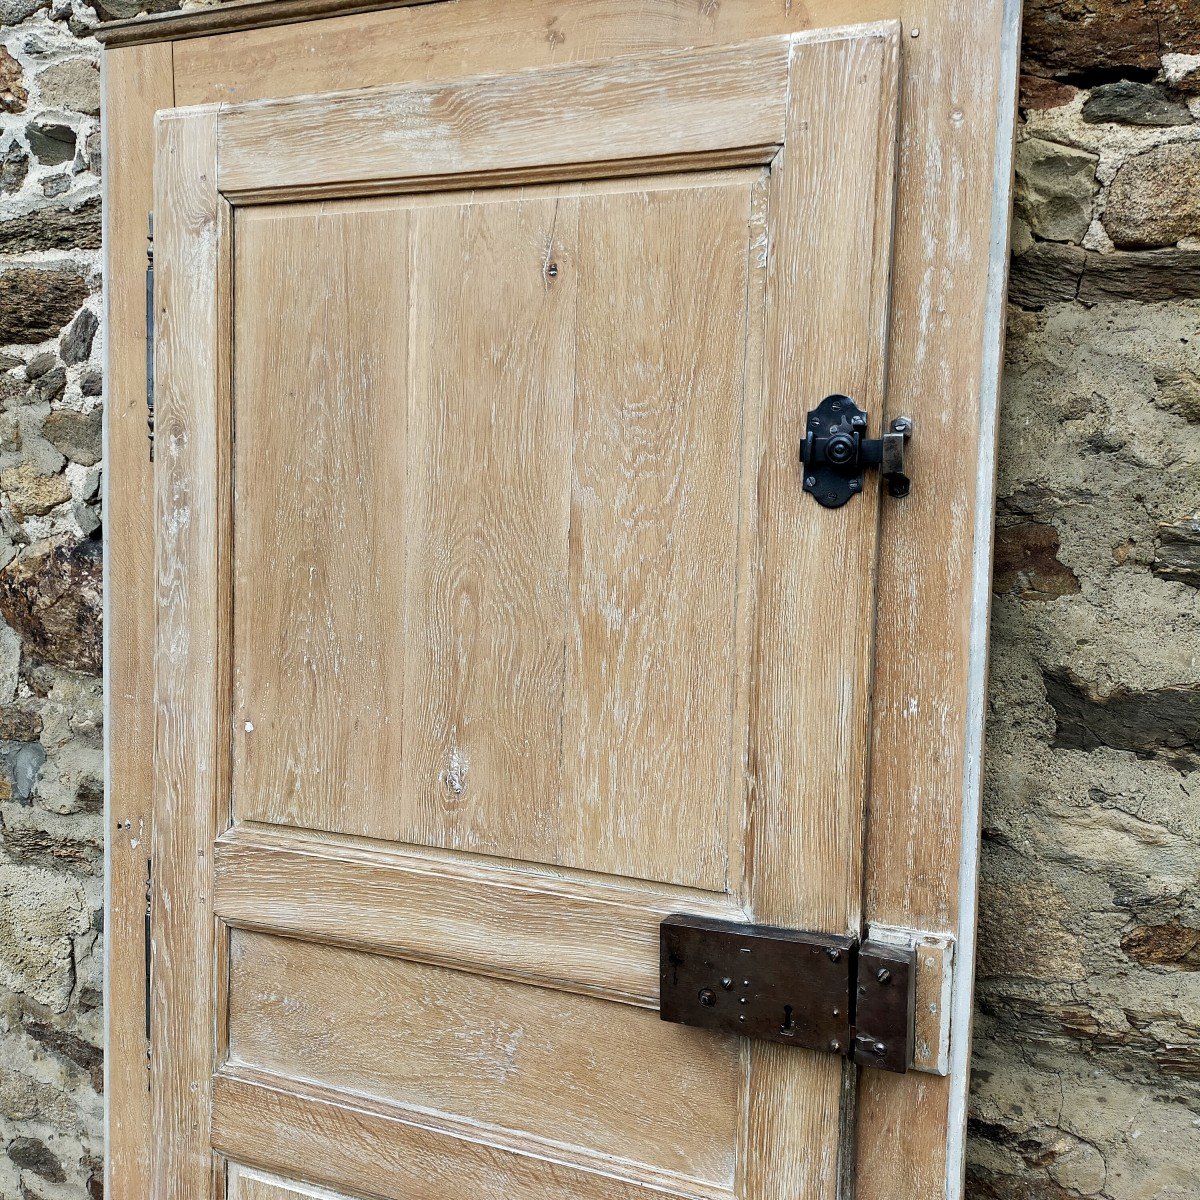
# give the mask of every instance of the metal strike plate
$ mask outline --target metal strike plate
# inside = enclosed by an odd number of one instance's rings
[[[916,952],[914,948],[868,940],[859,947],[856,1006],[856,1035],[854,1041],[854,1059],[856,1063],[896,1072],[906,1072],[913,1056],[916,967]]]
[[[852,1030],[851,1012],[856,946],[854,939],[679,915],[666,918],[660,928],[660,1013],[663,1020],[841,1054],[850,1053]]]

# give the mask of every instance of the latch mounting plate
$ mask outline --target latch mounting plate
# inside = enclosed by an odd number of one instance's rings
[[[858,1064],[904,1072],[912,1054],[914,952],[868,942],[860,948],[855,938],[675,914],[660,924],[660,1015],[663,1020],[853,1057]]]
[[[840,508],[863,489],[863,470],[868,467],[879,468],[889,495],[900,498],[909,494],[911,484],[905,469],[905,448],[912,435],[913,425],[909,418],[897,417],[891,422],[888,432],[878,439],[867,438],[868,416],[849,396],[833,393],[807,414],[805,435],[800,452],[804,488],[825,508]]]

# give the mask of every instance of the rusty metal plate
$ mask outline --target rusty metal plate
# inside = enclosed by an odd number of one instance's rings
[[[667,1021],[847,1055],[851,1044],[851,1007],[857,942],[850,938],[678,915],[663,920],[660,931],[660,1016]]]
[[[913,948],[866,940],[859,949],[856,1006],[856,1035],[854,1045],[854,1059],[857,1064],[897,1072],[906,1072],[912,1059],[915,997],[916,956]]]

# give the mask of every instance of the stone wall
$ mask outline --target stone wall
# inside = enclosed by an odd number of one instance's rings
[[[1191,1200],[1200,1185],[1200,628],[1200,57],[1200,0],[1028,0],[1007,368],[1004,393],[969,1193],[978,1200]],[[81,0],[0,0],[0,1151],[1,1200],[82,1200],[101,1196],[101,799],[98,491],[100,412],[98,83],[93,9]],[[106,17],[139,11],[137,0],[93,0]]]
[[[1200,2],[1040,0],[1027,4],[1006,371],[1003,396],[970,1161],[971,1195],[1009,1200],[1194,1200],[1200,1190],[1200,584],[1200,56]]]
[[[102,1186],[102,812],[99,490],[101,448],[100,215],[99,77],[95,42],[87,36],[97,14],[76,0],[0,0],[0,1152],[0,1198],[14,1200],[100,1197]]]

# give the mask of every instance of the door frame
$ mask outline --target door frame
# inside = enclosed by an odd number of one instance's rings
[[[150,210],[154,112],[177,105],[328,90],[351,68],[366,84],[435,78],[439,62],[505,55],[513,66],[586,53],[592,43],[637,49],[735,40],[740,22],[760,34],[899,17],[903,24],[903,93],[892,342],[891,408],[915,417],[912,497],[884,509],[865,903],[868,924],[928,930],[954,943],[948,1075],[865,1073],[860,1085],[858,1191],[863,1200],[892,1195],[900,1178],[915,1196],[962,1196],[970,1042],[998,393],[1002,353],[1021,0],[811,0],[798,15],[773,0],[751,0],[713,12],[700,0],[458,0],[243,0],[219,8],[111,24],[101,29],[104,61],[106,380],[105,512],[106,810],[112,823],[106,841],[106,1176],[112,1200],[144,1200],[149,1156],[149,1104],[145,1050],[144,949],[152,775],[154,598],[152,481],[145,440],[144,278],[146,213]],[[509,23],[508,48],[494,27],[501,18]]]

